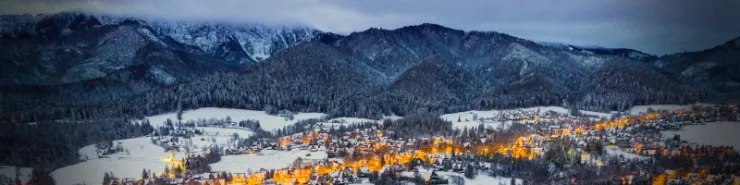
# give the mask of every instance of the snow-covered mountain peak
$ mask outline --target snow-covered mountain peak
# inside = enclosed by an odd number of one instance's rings
[[[320,31],[305,27],[271,26],[246,24],[244,25],[209,23],[168,22],[156,22],[151,25],[159,35],[170,37],[179,42],[188,45],[195,46],[206,52],[211,53],[225,52],[222,46],[228,43],[236,42],[237,48],[228,48],[236,52],[243,52],[249,56],[252,61],[262,61],[277,52],[314,39],[321,33]]]

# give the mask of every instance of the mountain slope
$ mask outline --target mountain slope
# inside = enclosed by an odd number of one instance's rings
[[[332,112],[338,114],[351,115],[359,111],[378,110],[377,106],[373,108],[363,107],[369,105],[368,98],[381,91],[383,75],[341,52],[322,43],[316,42],[310,42],[286,50],[239,73],[219,73],[185,84],[180,88],[170,88],[152,92],[145,96],[140,96],[131,101],[150,105],[161,110],[150,110],[154,112],[167,111],[179,106],[183,108],[193,108],[205,106],[214,106],[272,110],[283,109],[316,112]]]
[[[391,83],[382,96],[392,100],[384,102],[397,106],[429,107],[432,109],[442,109],[449,110],[454,109],[453,105],[463,104],[470,101],[479,94],[481,82],[469,73],[450,61],[432,56],[421,61],[402,74]],[[400,109],[393,111],[399,113],[407,113]]]
[[[9,106],[0,107],[0,121],[18,122],[62,118],[90,119],[104,117],[139,117],[158,113],[209,106],[272,110],[282,109],[325,112],[335,116],[379,117],[383,114],[403,115],[414,112],[446,112],[476,109],[507,108],[544,105],[573,105],[590,110],[623,110],[633,105],[646,104],[683,104],[704,100],[713,93],[695,85],[700,82],[676,78],[681,65],[662,67],[629,54],[635,50],[575,48],[568,46],[559,47],[538,43],[497,32],[463,31],[432,24],[424,24],[388,30],[374,28],[344,36],[303,29],[270,28],[268,34],[263,34],[262,28],[249,29],[233,25],[174,23],[149,24],[139,20],[103,18],[73,14],[72,18],[64,16],[58,20],[45,17],[44,26],[17,24],[17,29],[3,29],[2,45],[11,52],[2,53],[3,83],[7,88],[0,92],[0,101]],[[732,73],[713,79],[732,79]],[[51,50],[35,57],[28,53]],[[14,17],[22,22],[29,17]],[[257,56],[271,56],[262,61]],[[68,47],[71,54],[63,53]]]
[[[740,38],[736,38],[716,47],[696,52],[687,52],[664,56],[653,62],[652,65],[657,68],[680,79],[703,86],[724,96],[732,96],[740,91]]]
[[[222,71],[243,68],[282,50],[316,38],[320,32],[308,28],[268,27],[253,25],[237,25],[201,23],[157,22],[151,24],[137,19],[100,16],[66,12],[46,15],[16,15],[0,16],[0,49],[7,52],[0,53],[0,76],[0,85],[58,85],[104,78],[110,75],[141,65],[152,66],[150,70],[151,82],[161,85],[168,85],[189,81],[210,71]]]
[[[502,108],[510,106],[529,106],[541,104],[561,104],[564,98],[569,102],[581,102],[595,96],[611,99],[610,94],[598,93],[603,92],[623,91],[628,88],[635,89],[626,91],[642,92],[646,89],[660,89],[660,93],[650,93],[656,96],[688,96],[694,93],[689,91],[663,92],[672,87],[676,89],[691,89],[678,81],[669,79],[663,74],[655,72],[641,60],[625,55],[618,50],[601,49],[597,53],[595,48],[590,50],[567,47],[553,47],[495,32],[465,31],[456,30],[433,24],[422,24],[393,30],[371,29],[324,42],[366,62],[370,66],[393,78],[402,78],[406,72],[415,71],[414,67],[426,57],[435,56],[443,60],[455,61],[455,64],[473,77],[472,81],[481,82],[478,91],[486,92],[473,102],[464,102],[476,108]],[[596,109],[615,109],[630,105],[660,102],[654,99],[644,101],[642,97],[638,98],[636,93],[628,93],[629,95],[618,100],[601,102],[598,106],[589,106]],[[499,97],[505,89],[528,89],[526,84],[555,90],[551,92],[534,93],[516,93],[505,98]],[[633,79],[658,78],[660,83],[633,82],[637,85],[628,85]],[[643,72],[621,71],[621,69],[631,69],[635,66]],[[681,101],[697,100],[699,94]],[[404,86],[414,87],[420,85],[411,83]],[[433,99],[439,104],[444,104],[441,99]],[[609,83],[616,86],[604,86]],[[438,93],[445,94],[445,89]],[[431,72],[426,75],[437,75]]]
[[[232,60],[237,60],[242,64],[250,62],[254,62],[261,61],[280,51],[314,39],[322,32],[308,28],[293,28],[284,26],[280,27],[269,27],[257,25],[236,25],[204,23],[168,22],[155,22],[151,24],[156,33],[163,37],[169,37],[183,44],[194,46],[203,50],[208,53],[212,53],[218,56],[223,53],[234,52],[244,54],[245,56],[234,57]],[[230,44],[230,47],[220,47],[226,44]]]

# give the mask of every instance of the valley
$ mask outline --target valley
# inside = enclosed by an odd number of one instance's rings
[[[212,21],[180,21],[70,11],[46,14],[0,15],[0,161],[0,184],[24,185],[127,184],[233,184],[237,185],[278,184],[333,184],[356,185],[381,184],[529,185],[534,184],[628,184],[633,185],[740,184],[740,128],[738,104],[740,89],[740,37],[700,51],[671,53],[659,56],[628,48],[589,47],[530,40],[506,33],[453,28],[437,24],[421,22],[389,28],[370,27],[346,33],[336,33],[310,26]]]
[[[722,138],[710,138],[703,141],[712,143],[695,143],[691,135],[684,132],[700,128],[716,129],[737,126],[737,121],[720,122],[727,119],[738,120],[737,106],[726,107],[699,104],[682,106],[674,105],[637,107],[620,115],[593,112],[575,117],[570,110],[560,107],[538,107],[505,110],[473,111],[441,115],[439,127],[415,128],[412,135],[403,131],[407,121],[430,118],[399,118],[380,120],[352,118],[302,120],[262,136],[255,136],[254,132],[265,132],[234,125],[245,120],[226,122],[224,117],[246,115],[247,110],[230,110],[230,113],[213,112],[214,108],[205,108],[186,112],[182,124],[161,124],[160,129],[169,127],[169,134],[143,137],[117,141],[124,150],[96,159],[93,144],[80,149],[81,156],[86,156],[85,162],[59,169],[51,174],[61,184],[126,182],[141,183],[186,182],[234,184],[321,184],[325,182],[335,184],[361,184],[386,180],[415,182],[417,177],[428,184],[463,181],[467,184],[498,182],[508,185],[512,177],[517,177],[516,184],[539,182],[535,171],[542,160],[550,161],[549,175],[569,174],[555,181],[586,182],[615,181],[585,176],[581,173],[590,173],[616,175],[612,170],[626,170],[619,166],[638,164],[642,166],[617,178],[617,182],[639,184],[645,183],[656,184],[657,176],[674,174],[660,169],[679,169],[680,173],[701,175],[697,178],[667,177],[665,181],[703,182],[719,180],[733,182],[739,179],[717,179],[723,173],[712,168],[712,163],[698,164],[702,169],[716,173],[706,174],[663,163],[652,164],[654,160],[682,161],[685,156],[696,155],[688,151],[714,146],[725,155],[739,155],[732,142],[727,150],[722,149],[729,140]],[[221,155],[219,160],[208,164],[207,171],[202,171],[203,165],[195,168],[193,156]],[[82,179],[70,178],[75,173],[86,171],[97,174],[102,178]],[[674,139],[669,130],[681,128],[681,133],[688,141]],[[260,125],[281,124],[282,120],[272,119],[277,122],[259,121]],[[553,157],[565,157],[553,167]],[[566,147],[562,154],[554,154],[558,147]],[[466,122],[478,123],[476,127],[465,127]],[[586,171],[568,170],[578,165]],[[517,165],[508,166],[506,160],[513,160]],[[600,149],[592,148],[591,144],[600,144]],[[518,165],[530,165],[516,171]],[[427,128],[432,135],[423,134]],[[663,159],[653,155],[670,156]],[[142,170],[151,175],[142,176]],[[713,155],[701,157],[709,160]],[[165,115],[148,117],[155,119]],[[453,117],[459,120],[444,120]],[[173,168],[180,168],[178,173]]]

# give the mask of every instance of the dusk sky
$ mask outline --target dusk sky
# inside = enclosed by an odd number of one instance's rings
[[[630,48],[658,55],[683,51],[694,51],[710,48],[740,36],[740,0],[530,0],[524,1],[446,0],[0,0],[0,10],[1,14],[50,13],[72,10],[159,19],[236,22],[258,22],[266,24],[301,24],[311,26],[321,30],[345,34],[374,27],[391,29],[428,22],[464,30],[496,31],[535,41],[558,42],[577,45]]]

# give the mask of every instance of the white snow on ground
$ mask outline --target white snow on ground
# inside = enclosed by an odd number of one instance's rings
[[[199,135],[193,136],[188,142],[186,139],[180,138],[180,144],[183,145],[187,143],[191,149],[194,149],[194,152],[202,151],[215,144],[219,145],[223,148],[227,148],[236,144],[237,143],[231,143],[234,133],[238,134],[240,138],[246,138],[252,135],[254,133],[247,130],[227,128],[199,127],[195,128],[203,131],[205,135]],[[95,146],[93,143],[92,145],[88,145],[78,150],[81,160],[97,159],[97,151]],[[150,149],[141,147],[135,148],[129,148],[132,146],[142,146],[127,140],[117,140],[122,142],[124,148],[128,149],[130,153],[135,151],[133,150]],[[147,144],[151,145],[150,139],[149,137],[141,137],[133,139],[141,139],[146,140]],[[161,146],[152,145],[160,150],[164,150]],[[117,141],[114,141],[114,146],[117,145]],[[115,154],[112,156],[116,156],[120,154]]]
[[[151,169],[152,172],[161,173],[166,165],[162,162],[129,160],[114,159],[95,159],[62,168],[54,171],[50,174],[55,180],[57,185],[89,184],[103,184],[103,177],[105,172],[111,172],[118,177],[134,177],[141,178],[143,169]]]
[[[736,132],[740,130],[740,122],[713,122],[702,125],[691,125],[682,127],[682,129],[677,131],[665,131],[661,132],[664,138],[672,138],[675,134],[679,134],[681,139],[693,143],[717,146],[733,146],[736,150],[740,148],[740,135]]]
[[[114,141],[114,146],[120,141],[127,151],[112,154],[109,158],[97,158],[93,144],[80,149],[81,155],[85,155],[89,160],[73,165],[67,166],[53,171],[51,175],[59,185],[82,184],[102,184],[103,177],[105,172],[112,172],[115,176],[122,177],[140,177],[144,168],[158,174],[163,172],[166,165],[166,163],[161,160],[169,155],[162,147],[152,144],[149,137],[140,137],[130,139]],[[184,152],[175,152],[177,158],[184,156]]]
[[[661,110],[673,111],[681,109],[691,109],[692,105],[642,105],[638,106],[635,106],[628,110],[629,115],[637,115],[642,113],[646,113],[649,108],[651,108],[655,111],[663,111]]]
[[[446,121],[449,121],[454,123],[457,122],[458,118],[462,121],[465,122],[474,122],[476,121],[472,119],[476,113],[478,118],[491,118],[495,117],[495,115],[499,114],[500,111],[496,110],[484,111],[477,111],[473,110],[475,111],[469,111],[454,113],[447,114],[443,114],[440,118]]]
[[[338,128],[342,126],[347,126],[364,123],[369,123],[367,122],[374,123],[378,123],[379,121],[380,120],[375,120],[363,118],[347,117],[341,117],[337,118],[334,118],[329,120],[325,122],[320,123],[322,128],[326,129],[330,129],[331,127]]]
[[[503,112],[511,112],[511,113],[520,111],[531,112],[535,112],[539,110],[540,115],[544,114],[549,111],[551,111],[563,114],[567,114],[571,111],[565,108],[557,106],[537,106],[539,107],[521,108],[517,109],[497,110],[477,111],[479,110],[460,112],[456,113],[444,114],[440,117],[441,119],[452,122],[454,128],[462,129],[468,127],[466,128],[476,127],[483,123],[486,127],[499,128],[503,125],[503,129],[509,126],[512,122],[482,121],[473,119],[476,115],[478,119],[485,118],[493,118]],[[607,119],[611,118],[611,113],[604,113],[589,111],[581,110],[580,112],[585,115],[591,115]],[[462,122],[457,122],[459,118]]]
[[[195,127],[195,129],[201,130],[203,131],[205,135],[211,136],[224,137],[233,137],[234,134],[239,134],[237,135],[241,138],[245,138],[250,136],[254,133],[253,132],[245,129],[229,128],[225,128],[205,127]]]
[[[256,171],[262,168],[267,169],[276,169],[289,167],[297,158],[308,159],[326,159],[328,155],[323,151],[311,152],[307,150],[280,151],[272,150],[264,150],[257,154],[230,155],[222,157],[221,161],[210,165],[212,171],[219,171],[240,172],[244,173],[249,170]],[[306,156],[306,154],[310,154],[310,156]]]
[[[62,185],[82,183],[89,184],[101,184],[103,176],[105,172],[112,172],[115,176],[122,177],[140,177],[143,169],[151,170],[152,172],[159,173],[163,172],[166,163],[161,160],[169,155],[162,147],[152,144],[150,137],[140,137],[131,139],[113,141],[114,147],[120,141],[125,151],[110,155],[108,158],[98,158],[95,145],[89,145],[79,149],[81,159],[86,161],[77,164],[58,169],[51,174],[58,184]],[[227,128],[197,127],[197,129],[205,131],[203,136],[195,136],[188,140],[180,138],[180,145],[188,145],[196,153],[205,150],[215,144],[219,145],[223,148],[227,148],[236,144],[231,142],[234,132],[244,139],[254,133],[247,130]],[[185,152],[175,152],[176,157],[183,157]],[[322,157],[326,157],[325,152]]]
[[[580,110],[581,114],[586,115],[595,116],[600,118],[611,119],[613,113],[606,113],[590,111]]]
[[[497,121],[465,121],[459,122],[453,121],[452,124],[453,129],[458,129],[463,130],[466,128],[470,129],[471,128],[478,128],[479,125],[483,123],[484,127],[489,128],[496,130],[504,130],[509,128],[513,123],[512,121],[507,121],[503,122]]]
[[[479,173],[475,178],[471,179],[466,178],[462,174],[454,172],[436,171],[437,175],[443,178],[448,180],[449,184],[454,184],[452,177],[456,176],[464,179],[464,184],[469,185],[498,185],[500,184],[505,185],[509,185],[511,182],[511,178],[503,177],[492,177],[485,174]],[[432,170],[423,168],[418,168],[418,175],[416,172],[406,171],[400,173],[400,176],[411,178],[413,178],[417,175],[424,179],[429,178],[432,174]],[[519,179],[515,179],[515,185],[523,185],[523,180]]]
[[[364,118],[350,117],[341,117],[330,119],[327,121],[320,123],[322,124],[322,128],[328,129],[334,126],[335,128],[339,128],[341,126],[347,126],[364,123],[380,123],[385,120],[394,120],[401,119],[402,117],[394,115],[389,115],[391,116],[385,116],[380,120],[376,120]]]
[[[370,122],[375,123],[379,121],[365,118],[346,117],[340,117],[338,118],[334,118],[329,120],[330,123],[335,122],[351,124],[357,124]]]
[[[81,160],[85,160],[97,158],[97,156],[96,145],[92,144],[90,145],[88,145],[78,150],[79,155],[80,153],[80,158]]]
[[[622,155],[625,159],[629,159],[633,160],[638,159],[647,159],[647,157],[631,153],[624,151],[618,147],[614,146],[608,146],[606,147],[605,148],[606,154],[610,156],[617,157],[620,155]]]
[[[19,176],[19,179],[22,183],[26,183],[31,179],[32,175],[33,168],[25,167],[19,167],[17,172],[15,166],[0,166],[0,176],[4,176],[9,179],[5,179],[12,181],[16,178],[16,174],[20,175]],[[0,183],[8,184],[8,182],[4,182],[0,181]]]
[[[457,176],[462,177],[465,181],[465,185],[498,185],[500,184],[509,185],[511,181],[511,178],[503,177],[493,177],[483,174],[478,174],[474,179],[470,179],[466,178],[461,174],[459,173],[451,172],[437,171],[436,173],[441,176],[448,179],[449,183],[453,183],[451,179],[452,176]],[[515,184],[517,185],[521,185],[523,184],[523,180],[521,179],[515,179]]]
[[[192,137],[188,143],[192,149],[200,149],[201,151],[205,150],[215,144],[219,145],[223,148],[235,148],[237,143],[232,143],[234,134],[236,134],[241,138],[246,138],[252,135],[253,132],[246,130],[242,129],[224,128],[202,127],[197,127],[195,128],[201,130],[205,133],[202,135],[197,135]],[[184,144],[182,140],[180,144]]]
[[[403,118],[403,117],[395,115],[384,115],[383,118],[383,120],[397,120]]]
[[[238,109],[218,108],[211,107],[207,108],[201,108],[193,110],[184,111],[182,116],[183,121],[192,120],[216,118],[217,119],[225,119],[228,115],[235,123],[244,120],[258,120],[262,129],[269,131],[281,128],[285,126],[295,124],[297,121],[316,118],[321,118],[326,115],[323,113],[296,113],[293,120],[288,120],[283,117],[268,114],[264,111]],[[161,126],[168,119],[175,121],[177,120],[177,113],[169,113],[147,117],[146,117],[155,128]]]

